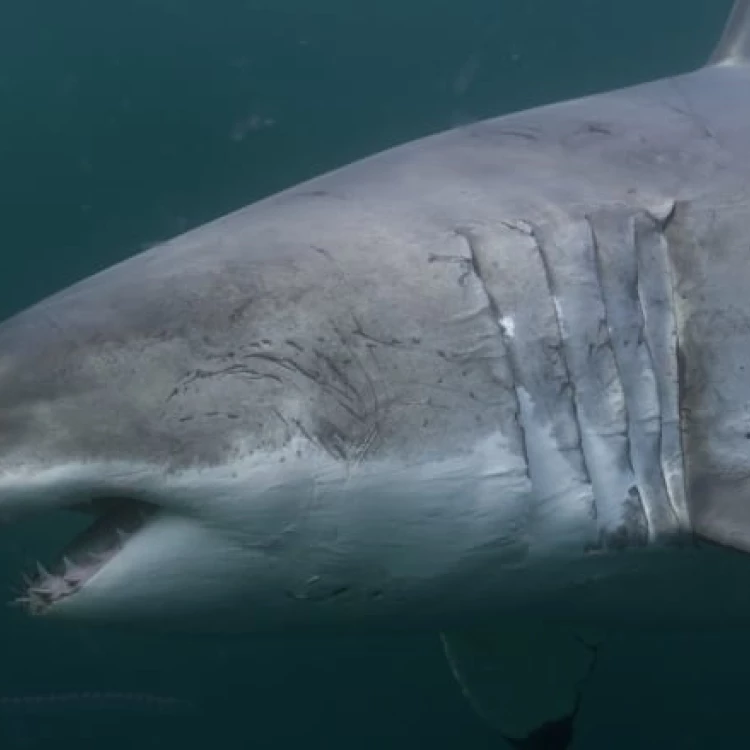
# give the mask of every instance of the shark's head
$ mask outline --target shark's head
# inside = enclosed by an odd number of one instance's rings
[[[21,600],[32,612],[50,617],[111,620],[165,620],[259,628],[363,618],[403,611],[408,604],[420,616],[428,611],[427,600],[447,601],[433,582],[479,564],[490,553],[517,563],[525,547],[505,538],[505,521],[487,519],[487,512],[508,514],[507,529],[518,529],[525,505],[508,501],[501,509],[491,501],[507,483],[522,486],[521,460],[498,469],[498,424],[507,409],[493,396],[495,377],[484,356],[469,360],[445,355],[447,333],[464,342],[474,337],[481,352],[495,345],[482,320],[463,315],[460,264],[429,264],[426,273],[404,274],[399,254],[389,266],[380,254],[359,252],[355,241],[340,243],[338,253],[308,244],[310,221],[299,220],[299,198],[293,216],[253,216],[253,237],[231,217],[114,267],[28,309],[0,325],[0,520],[14,523],[26,515],[68,509],[89,516],[92,523],[26,582]],[[283,221],[284,242],[269,228]],[[340,223],[342,209],[331,199],[331,210]],[[352,221],[353,238],[362,227]]]
[[[0,520],[12,524],[26,516],[65,509],[89,516],[91,524],[26,579],[20,601],[33,613],[52,617],[115,620],[208,618],[274,625],[293,620],[309,601],[338,597],[348,585],[335,569],[325,578],[309,550],[326,548],[330,526],[313,509],[317,487],[342,478],[331,424],[327,449],[312,437],[309,389],[315,377],[299,359],[299,305],[290,300],[301,291],[293,270],[280,262],[276,282],[280,297],[249,269],[244,275],[227,268],[220,273],[166,249],[98,275],[4,322],[0,330]],[[301,325],[316,324],[314,313]]]

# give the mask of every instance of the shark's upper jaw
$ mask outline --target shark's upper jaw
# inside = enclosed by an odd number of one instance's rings
[[[23,593],[14,601],[33,615],[44,615],[59,602],[75,595],[124,548],[130,538],[139,532],[157,512],[157,507],[151,503],[125,498],[104,498],[76,504],[70,509],[94,514],[95,520],[65,547],[54,564],[47,571],[40,563],[32,574],[23,576]]]

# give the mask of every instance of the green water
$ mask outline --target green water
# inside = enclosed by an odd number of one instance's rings
[[[687,70],[705,59],[728,11],[729,0],[381,0],[372,3],[355,0],[134,0],[119,3],[85,0],[2,0],[0,12],[0,318],[57,289],[160,240],[300,180],[385,147],[481,117]],[[484,748],[499,747],[464,704],[445,667],[436,640],[427,636],[272,640],[177,638],[44,626],[10,610],[0,613],[0,696],[58,695],[57,700],[0,700],[0,742],[3,748],[202,748],[211,743],[223,748]],[[580,747],[712,747],[742,743],[745,721],[744,683],[750,664],[739,636],[674,637],[667,646],[646,636],[636,651],[605,650],[606,673],[584,710]],[[0,534],[0,587],[10,587],[19,569],[59,542],[60,530],[44,523]],[[157,694],[185,704],[136,700],[131,694]]]

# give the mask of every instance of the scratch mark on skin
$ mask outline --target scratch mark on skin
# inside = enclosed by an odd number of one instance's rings
[[[252,306],[253,300],[249,299],[237,307],[231,312],[229,316],[229,320],[231,324],[235,324],[241,319],[248,308]]]
[[[323,379],[322,374],[318,371],[308,369],[290,358],[265,352],[257,352],[244,355],[245,359],[256,359],[268,362],[290,372],[298,374],[310,380],[324,390],[339,397],[336,401],[358,421],[364,421],[366,415],[357,411],[350,403],[350,394],[341,388],[330,382]]]
[[[359,400],[361,396],[357,389],[349,379],[333,360],[330,356],[319,350],[313,350],[315,356],[321,360],[329,369],[343,386],[348,389],[353,397]]]
[[[312,249],[316,252],[324,257],[332,263],[335,263],[334,259],[328,250],[319,246],[314,245],[310,245],[311,249]]]
[[[613,135],[613,129],[609,126],[603,123],[597,122],[590,122],[583,125],[578,132],[591,134],[606,135],[610,136]]]
[[[281,413],[278,408],[272,406],[271,412],[283,423],[286,428],[287,432],[287,441],[291,440],[292,434],[291,426],[289,422]]]
[[[165,400],[167,402],[175,397],[189,385],[197,380],[224,375],[231,376],[241,376],[253,380],[272,379],[282,384],[282,380],[277,375],[270,373],[262,373],[240,364],[235,364],[218,370],[197,370],[187,374],[182,381],[177,384]]]
[[[443,262],[464,265],[471,262],[467,258],[460,256],[448,255],[444,255],[432,253],[428,253],[428,263]]]
[[[428,256],[428,263],[432,264],[436,262],[453,263],[463,267],[463,271],[458,281],[459,285],[463,287],[465,285],[467,278],[472,274],[472,261],[469,259],[461,256],[441,255],[430,253]]]
[[[350,467],[350,473],[353,473],[361,464],[370,452],[380,436],[378,424],[374,424],[361,443],[355,449],[353,458]]]
[[[313,435],[305,427],[300,420],[294,418],[293,423],[297,428],[302,436],[313,445],[321,449],[330,455],[334,460],[347,460],[346,450],[341,443],[345,444],[344,435],[331,423],[327,421],[322,421],[322,425],[328,430],[330,439],[323,440],[320,435]]]
[[[357,361],[362,371],[370,382],[372,392],[374,393],[375,389],[368,371],[361,359],[357,356],[348,339],[343,336],[338,330],[335,329],[340,338],[342,343]],[[376,349],[379,345],[379,343],[368,339],[366,336],[359,336],[366,340],[367,352],[372,360],[378,372],[382,373],[383,369],[376,353]],[[361,327],[353,313],[352,318],[354,321],[354,328],[351,335],[358,336],[358,331]]]
[[[292,422],[305,439],[307,439],[312,445],[326,449],[310,434],[304,426],[299,419],[293,419]]]
[[[500,130],[500,135],[506,136],[514,138],[518,138],[529,141],[534,142],[539,140],[539,135],[529,131],[511,130]]]
[[[329,452],[330,455],[341,460],[345,460],[348,458],[346,446],[346,436],[334,423],[320,417],[317,438],[320,445]]]
[[[292,340],[288,339],[284,342],[299,353],[304,353],[304,348],[296,342]]]
[[[467,125],[469,137],[476,139],[485,139],[489,136],[494,138],[498,137],[503,138],[503,137],[520,139],[529,142],[538,142],[541,134],[528,130],[504,129],[488,132],[485,126],[478,129],[472,125]]]
[[[439,392],[454,394],[460,396],[464,396],[468,395],[471,399],[488,406],[498,406],[503,404],[503,400],[496,401],[485,399],[479,399],[473,391],[467,392],[464,388],[447,386],[440,383],[431,383],[412,380],[407,382],[422,389],[428,389]],[[440,407],[430,404],[436,408],[450,408],[448,407]]]
[[[365,332],[359,320],[354,316],[353,316],[355,327],[352,332],[353,334],[376,344],[384,346],[402,346],[405,344],[402,340],[395,338],[389,340],[379,339]]]
[[[356,362],[367,384],[371,401],[370,413],[377,429],[379,430],[379,425],[384,412],[378,391],[374,381],[368,369],[357,351],[351,344],[350,340],[341,333],[339,329],[334,326],[333,328],[339,339],[347,351],[351,359]],[[377,368],[382,369],[372,348],[367,349]],[[386,393],[387,400],[391,400],[390,394]],[[356,325],[357,323],[356,318],[352,315]],[[380,382],[385,382],[387,388],[388,380]]]
[[[684,117],[706,138],[712,140],[718,140],[716,134],[703,119],[693,109],[689,96],[683,88],[678,80],[670,77],[669,82],[682,99],[685,105],[684,108],[669,102],[665,102],[665,106],[674,112]]]

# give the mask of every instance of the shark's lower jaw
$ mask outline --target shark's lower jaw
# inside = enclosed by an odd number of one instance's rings
[[[32,574],[23,577],[23,593],[14,601],[32,615],[44,615],[59,602],[75,595],[124,548],[130,538],[138,532],[156,512],[156,506],[137,500],[119,499],[99,499],[70,507],[75,510],[96,515],[95,520],[65,547],[57,561],[47,570],[40,563]]]

